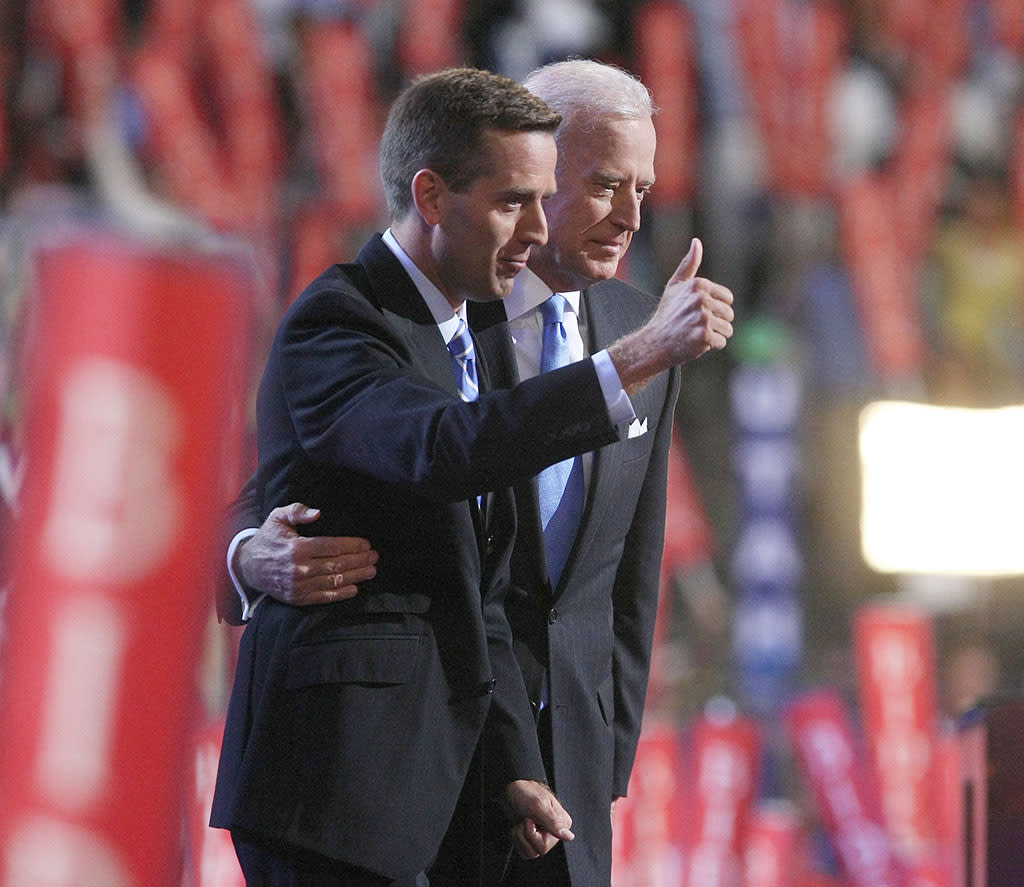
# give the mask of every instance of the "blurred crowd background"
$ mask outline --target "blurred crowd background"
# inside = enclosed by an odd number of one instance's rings
[[[1024,585],[1019,576],[892,574],[870,568],[861,553],[858,431],[862,407],[878,399],[984,409],[1021,404],[1024,376],[1024,5],[1014,0],[276,0],[5,0],[0,12],[0,488],[8,515],[15,513],[21,462],[25,353],[33,320],[33,245],[67,227],[114,231],[166,248],[177,244],[242,257],[247,269],[249,392],[254,389],[270,334],[286,304],[326,264],[352,256],[367,234],[386,224],[376,176],[376,145],[391,98],[415,74],[454,64],[480,65],[518,78],[551,59],[588,55],[641,75],[659,105],[657,183],[621,275],[645,289],[659,292],[695,234],[705,242],[703,274],[729,286],[737,295],[737,336],[727,349],[687,368],[683,374],[666,563],[664,604],[649,705],[653,723],[683,723],[728,699],[741,711],[764,716],[783,695],[823,684],[857,700],[854,621],[865,605],[901,601],[926,619],[935,641],[938,714],[950,720],[993,693],[1017,693],[1024,682]],[[209,714],[223,705],[235,632],[212,619],[203,681]],[[223,479],[225,503],[252,466],[251,404],[238,432],[247,441],[240,463]],[[988,454],[971,451],[936,472],[936,489],[976,469]],[[760,462],[745,463],[749,441],[783,443]],[[775,531],[749,539],[744,531],[774,509]]]

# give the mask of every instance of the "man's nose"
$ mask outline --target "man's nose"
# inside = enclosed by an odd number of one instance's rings
[[[632,189],[619,189],[613,201],[611,220],[620,227],[626,230],[635,232],[639,229],[641,220],[641,206],[643,195]]]
[[[539,201],[526,207],[520,219],[517,228],[518,239],[524,243],[540,246],[546,243],[548,236],[547,220],[542,205]]]

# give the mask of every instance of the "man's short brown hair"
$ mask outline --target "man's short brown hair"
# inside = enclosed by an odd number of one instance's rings
[[[491,172],[491,160],[483,135],[492,130],[511,132],[537,131],[554,133],[561,119],[560,115],[514,80],[504,76],[473,68],[453,68],[419,77],[399,97],[391,108],[380,146],[380,172],[391,217],[396,220],[406,214],[412,205],[411,181],[420,169],[432,169],[455,191],[465,191],[476,179]]]

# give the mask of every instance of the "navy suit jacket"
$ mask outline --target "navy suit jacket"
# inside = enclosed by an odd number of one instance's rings
[[[512,586],[506,599],[516,650],[535,712],[546,675],[549,689],[552,739],[550,782],[572,817],[576,840],[564,845],[572,884],[582,887],[608,887],[611,874],[611,835],[609,808],[612,799],[626,794],[638,742],[648,680],[664,539],[668,459],[679,383],[679,369],[659,375],[631,398],[637,418],[632,432],[594,454],[584,514],[569,560],[556,588],[548,578],[535,478],[515,485],[519,528],[512,558]],[[581,302],[590,353],[595,353],[643,324],[655,310],[657,299],[617,280],[608,280],[584,291]],[[512,386],[518,382],[518,372],[508,331],[501,305],[470,305],[479,340],[492,368],[492,384]]]
[[[290,306],[277,332],[259,390],[257,491],[261,514],[298,500],[323,510],[313,533],[367,536],[381,555],[377,574],[351,601],[300,609],[264,599],[242,636],[210,824],[290,843],[396,878],[428,867],[444,835],[487,719],[489,770],[499,783],[518,778],[544,778],[525,689],[513,653],[504,604],[516,517],[509,485],[532,476],[547,464],[617,440],[590,360],[463,404],[456,393],[451,359],[427,307],[397,260],[377,235],[363,248],[354,264],[329,268]],[[490,491],[485,515],[480,513],[475,497]]]

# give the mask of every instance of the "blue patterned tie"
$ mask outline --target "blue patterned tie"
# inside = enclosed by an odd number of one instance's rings
[[[584,494],[582,459],[577,456],[549,466],[538,475],[538,487],[549,574],[552,586],[556,586],[566,563],[576,535],[583,510]],[[562,320],[565,307],[565,298],[556,293],[540,306],[544,323],[541,360],[541,373],[567,365],[571,362],[567,334]]]
[[[456,334],[449,342],[447,346],[453,359],[459,393],[463,401],[474,401],[478,399],[479,389],[477,376],[474,345],[465,321],[460,317]]]

